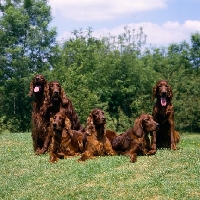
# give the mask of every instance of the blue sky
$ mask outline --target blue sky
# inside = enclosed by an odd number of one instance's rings
[[[93,31],[93,36],[96,37],[106,36],[109,34],[113,35],[118,35],[124,32],[124,27],[127,26],[131,29],[135,29],[138,30],[141,26],[144,32],[147,36],[147,45],[160,46],[166,46],[173,42],[178,43],[185,40],[189,43],[191,34],[196,32],[200,32],[200,0],[49,0],[49,5],[51,6],[53,19],[51,26],[57,27],[58,36],[57,39],[60,40],[69,38],[71,32],[76,29],[77,30],[82,29],[83,31],[91,27]]]

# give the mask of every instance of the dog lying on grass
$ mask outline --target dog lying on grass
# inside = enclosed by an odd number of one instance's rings
[[[64,114],[65,113],[61,111],[57,113],[56,113],[54,117],[51,119],[52,135],[52,141],[50,147],[50,162],[56,162],[61,158],[65,158],[71,156],[79,155],[83,150],[83,142],[84,133],[80,131],[72,130],[71,129],[71,122],[68,117]]]
[[[151,148],[155,146],[152,144],[156,142],[154,137],[152,137],[150,142],[149,135],[149,133],[153,133],[152,132],[157,130],[158,124],[154,121],[152,116],[148,114],[142,114],[136,119],[133,127],[125,132],[119,135],[118,135],[113,131],[107,130],[106,132],[106,136],[110,141],[114,150],[119,154],[122,155],[126,155],[130,156],[130,162],[136,162],[137,160],[137,155],[154,155],[156,152],[156,148]]]
[[[106,136],[106,119],[104,113],[101,109],[96,108],[92,110],[87,120],[86,134],[84,140],[84,144],[85,150],[78,161],[84,161],[88,159],[93,158],[96,156],[115,155],[116,155],[116,153],[112,148],[112,146],[110,142]]]

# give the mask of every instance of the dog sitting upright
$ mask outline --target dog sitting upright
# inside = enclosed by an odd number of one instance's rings
[[[177,148],[177,144],[180,140],[180,134],[176,131],[174,129],[174,106],[173,106],[171,101],[173,96],[172,92],[172,88],[169,86],[168,82],[164,80],[159,80],[153,88],[153,92],[152,93],[153,97],[153,101],[156,97],[156,102],[153,108],[153,110],[152,114],[156,122],[159,123],[159,130],[153,133],[156,135],[156,147],[159,148],[171,148],[172,150],[176,150]]]
[[[28,95],[31,96],[29,97],[34,96],[34,98],[32,106],[32,132],[31,134],[33,142],[33,148],[36,155],[43,154],[47,151],[49,146],[50,140],[49,141],[50,127],[50,115],[47,113],[44,115],[42,111],[41,112],[42,107],[45,107],[45,99],[47,98],[49,90],[48,83],[47,81],[42,74],[36,74],[30,84],[30,90]]]

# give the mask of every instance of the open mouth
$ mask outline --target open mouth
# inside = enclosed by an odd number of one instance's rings
[[[106,124],[106,120],[103,119],[99,121],[99,124]]]
[[[57,124],[53,124],[52,127],[54,131],[58,130],[62,130],[62,127],[61,126]]]
[[[56,130],[59,131],[63,129],[58,127],[53,127],[53,130],[56,131]]]
[[[59,99],[59,97],[55,96],[54,98],[53,96],[53,101],[58,101]]]
[[[37,93],[41,91],[41,86],[35,86],[34,89],[34,93]]]
[[[167,104],[167,102],[166,97],[161,97],[160,101],[161,99],[161,104],[162,106],[166,106]]]

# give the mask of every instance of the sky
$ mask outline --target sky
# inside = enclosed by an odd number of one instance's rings
[[[145,35],[147,36],[146,43],[148,45],[159,47],[163,46],[167,46],[172,43],[179,43],[183,41],[190,42],[190,38],[192,33],[200,32],[200,0],[49,0],[49,5],[51,6],[53,19],[50,25],[57,28],[57,40],[60,41],[69,39],[72,31],[79,30],[86,31],[89,27],[93,30],[92,36],[98,38],[110,35],[115,36],[124,33],[124,27],[127,26],[132,30],[138,30],[141,26]]]

